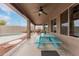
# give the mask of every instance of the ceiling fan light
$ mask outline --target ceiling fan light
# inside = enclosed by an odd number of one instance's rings
[[[42,14],[41,10],[40,12],[39,10],[39,14]]]

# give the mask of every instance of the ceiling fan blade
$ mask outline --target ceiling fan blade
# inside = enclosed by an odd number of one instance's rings
[[[45,11],[41,11],[46,15],[48,15]]]
[[[38,13],[39,16],[42,14]]]
[[[40,11],[37,10],[35,11],[32,12],[34,13],[38,13]]]

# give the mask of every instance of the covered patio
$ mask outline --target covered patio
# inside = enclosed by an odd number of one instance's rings
[[[6,53],[3,54],[3,56],[9,56],[7,55],[14,56],[42,56],[43,54],[44,51],[50,51],[52,52],[52,53],[50,53],[46,52],[44,54],[47,56],[46,54],[48,54],[49,57],[51,55],[49,54],[52,54],[52,55],[51,56],[56,56],[60,55],[61,56],[66,56],[79,55],[78,51],[79,49],[79,45],[78,47],[79,42],[79,38],[78,38],[79,36],[76,34],[73,33],[77,31],[78,34],[78,30],[74,29],[73,31],[73,28],[75,28],[73,24],[73,20],[76,19],[78,19],[79,18],[79,14],[77,12],[76,14],[74,13],[78,11],[74,11],[79,7],[77,5],[79,4],[67,3],[12,3],[10,4],[5,4],[7,5],[14,10],[20,15],[24,17],[27,21],[27,35],[23,37],[21,37],[25,39],[17,45],[16,46],[16,47],[10,50]],[[45,41],[43,42],[47,44],[43,46],[45,47],[39,48],[37,48],[36,45],[36,41],[37,37],[41,36],[42,33],[48,36],[45,37],[44,35],[45,38],[49,36],[57,37],[62,43],[63,44],[60,44],[59,48],[55,48],[56,45],[48,43],[48,42],[46,43]],[[53,55],[54,52],[57,52],[58,54],[59,55],[55,54]],[[58,42],[60,41],[56,41],[56,42],[54,40],[54,43]],[[54,39],[56,40],[56,38]],[[51,40],[50,41],[51,43]],[[40,45],[40,42],[39,43]],[[55,51],[53,52],[52,51],[53,51]]]

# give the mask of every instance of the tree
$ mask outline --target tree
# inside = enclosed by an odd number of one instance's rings
[[[0,26],[7,24],[6,23],[6,21],[4,20],[0,20]]]

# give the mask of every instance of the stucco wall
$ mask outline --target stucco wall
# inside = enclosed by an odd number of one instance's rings
[[[49,23],[49,31],[50,33],[56,35],[59,39],[60,37],[60,39],[64,44],[61,45],[62,48],[64,48],[64,51],[67,52],[72,55],[76,55],[77,56],[78,55],[79,57],[79,38],[74,37],[66,35],[64,35],[60,34],[60,16],[58,16],[57,18],[56,16],[57,24],[57,30],[56,28],[57,32],[55,33],[51,32],[51,22],[50,24],[51,20]]]

